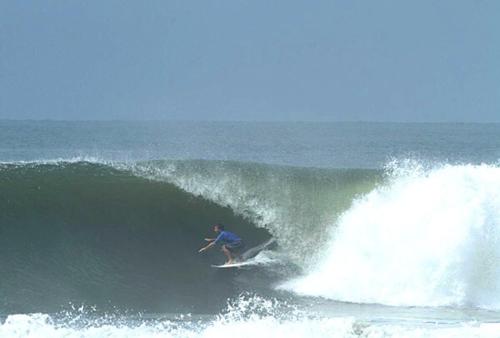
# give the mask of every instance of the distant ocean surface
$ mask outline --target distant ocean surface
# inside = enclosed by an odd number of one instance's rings
[[[0,121],[0,161],[26,161],[64,159],[76,157],[92,157],[108,161],[133,161],[157,159],[163,160],[186,159],[226,160],[309,167],[349,168],[381,168],[393,159],[405,159],[409,158],[438,163],[497,163],[500,157],[500,124],[462,124],[341,123],[271,122],[170,122],[160,121],[132,122],[114,121],[108,122]]]
[[[28,121],[0,121],[0,337],[500,337],[500,124],[308,123],[304,122]],[[249,266],[239,269],[214,269],[210,265],[223,263],[223,254],[217,249],[200,255],[197,251],[212,234],[210,225],[220,222],[244,238],[248,248],[274,238],[275,245],[257,255]]]

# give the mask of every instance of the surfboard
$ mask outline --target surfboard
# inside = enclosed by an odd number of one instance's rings
[[[230,264],[216,265],[211,265],[211,267],[216,268],[236,268],[252,264],[251,262],[241,261],[243,262],[238,262]]]

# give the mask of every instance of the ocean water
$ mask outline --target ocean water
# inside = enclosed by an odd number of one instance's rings
[[[500,124],[301,123],[110,121],[106,122],[0,121],[0,337],[455,337],[500,337]],[[220,221],[242,237],[250,248],[273,238],[276,242],[242,269],[212,269],[225,259],[218,249],[200,255],[197,251],[211,234],[210,225]]]

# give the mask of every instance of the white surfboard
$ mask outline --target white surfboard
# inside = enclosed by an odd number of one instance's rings
[[[249,265],[252,265],[252,262],[248,262],[242,261],[244,262],[238,262],[230,264],[216,265],[211,265],[211,267],[218,268],[236,268]]]

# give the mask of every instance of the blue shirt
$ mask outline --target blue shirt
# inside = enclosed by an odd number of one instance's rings
[[[228,231],[221,231],[217,237],[214,242],[217,244],[220,242],[226,243],[229,244],[236,244],[241,242],[241,238],[239,237],[235,234]]]

